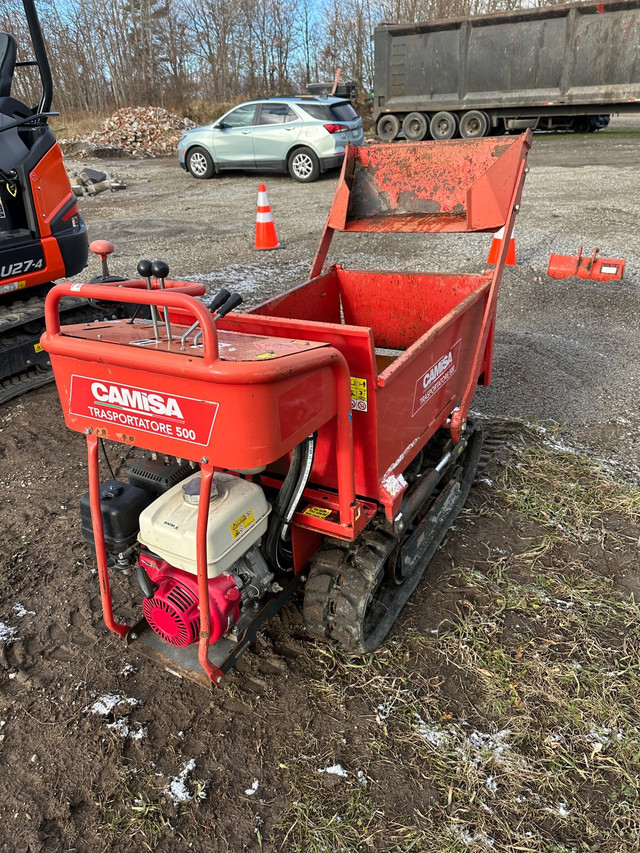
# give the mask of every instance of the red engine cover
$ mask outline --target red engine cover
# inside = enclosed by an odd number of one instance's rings
[[[139,563],[158,586],[152,598],[144,598],[142,607],[145,618],[150,626],[163,640],[172,645],[182,647],[198,642],[200,633],[200,618],[197,576],[175,568],[165,561],[147,554],[140,554]],[[233,626],[238,619],[241,594],[234,579],[226,574],[208,580],[209,604],[211,630],[210,643],[214,643]]]

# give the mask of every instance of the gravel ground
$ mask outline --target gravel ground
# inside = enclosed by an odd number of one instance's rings
[[[640,276],[640,172],[640,118],[615,118],[608,130],[589,135],[535,134],[520,212],[514,229],[518,265],[506,270],[500,295],[494,373],[492,387],[478,390],[473,407],[486,416],[518,416],[561,424],[570,438],[637,477],[640,469],[634,450],[640,433],[638,303]],[[109,162],[110,173],[127,183],[127,190],[84,199],[79,202],[92,238],[108,238],[116,244],[111,272],[132,277],[140,257],[162,258],[170,264],[171,277],[205,281],[212,291],[223,285],[242,292],[248,306],[306,279],[336,186],[336,173],[326,175],[316,183],[302,186],[283,176],[257,176],[237,173],[202,183],[182,172],[174,160]],[[435,271],[477,271],[483,267],[490,244],[490,235],[379,235],[336,235],[329,258],[354,267]],[[602,256],[627,259],[622,282],[597,283],[574,278],[557,282],[546,274],[550,253],[576,254],[581,244],[588,255],[598,246]],[[257,253],[253,249],[257,186],[265,179],[282,251]],[[87,165],[104,169],[104,162],[68,162],[71,169]],[[98,273],[98,263],[91,261],[89,273]]]

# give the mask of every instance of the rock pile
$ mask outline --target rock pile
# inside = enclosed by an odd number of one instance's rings
[[[76,138],[59,141],[65,154],[76,156],[116,157],[125,156],[141,159],[175,155],[179,137],[186,130],[196,126],[189,118],[182,118],[162,108],[150,107],[122,108],[105,120],[100,128],[85,139]]]

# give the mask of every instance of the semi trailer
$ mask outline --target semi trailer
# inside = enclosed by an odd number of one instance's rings
[[[375,29],[374,118],[377,136],[388,142],[402,134],[411,142],[425,139],[474,138],[507,132],[568,129],[584,133],[606,126],[612,113],[640,112],[640,0],[607,0],[598,3],[584,2],[409,24],[383,24]]]

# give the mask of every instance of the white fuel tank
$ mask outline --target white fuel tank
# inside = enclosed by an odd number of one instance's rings
[[[270,507],[261,488],[257,485],[230,474],[214,473],[209,513],[207,555],[208,577],[217,576],[229,569],[233,563],[263,536],[266,531]],[[196,534],[201,474],[198,472],[177,484],[142,511],[139,520],[140,528],[138,538],[141,543],[174,567],[196,574]]]

